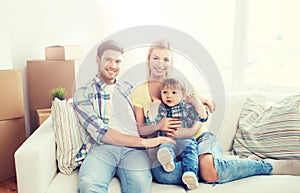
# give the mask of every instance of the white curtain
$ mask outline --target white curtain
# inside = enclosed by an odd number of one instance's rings
[[[300,11],[299,13],[300,2],[296,0],[248,0],[247,7],[248,7],[247,24],[246,34],[247,40],[245,45],[247,50],[246,55],[244,69],[245,77],[244,81],[246,90],[253,90],[269,94],[279,95],[300,94],[300,30],[299,25]]]

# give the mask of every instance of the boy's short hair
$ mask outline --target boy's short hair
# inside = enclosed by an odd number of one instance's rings
[[[165,80],[161,82],[160,89],[161,90],[166,87],[169,88],[176,90],[182,91],[181,92],[184,97],[186,94],[186,89],[183,83],[180,81],[174,78],[169,78],[165,79]]]
[[[106,41],[99,45],[98,49],[97,50],[97,55],[100,59],[104,52],[104,51],[109,50],[114,50],[122,53],[121,54],[125,53],[124,52],[124,50],[119,43],[113,40],[109,40],[107,41]]]

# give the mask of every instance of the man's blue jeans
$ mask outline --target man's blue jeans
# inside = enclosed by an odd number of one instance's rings
[[[182,167],[183,173],[189,171],[194,172],[197,176],[199,167],[198,158],[198,154],[197,145],[195,140],[191,138],[184,138],[182,139],[178,139],[176,140],[176,144],[170,143],[160,145],[159,149],[163,148],[167,148],[171,153],[173,157],[174,161],[175,164],[176,160],[176,157],[180,155],[182,162]]]
[[[91,149],[83,163],[79,171],[79,183],[78,192],[83,193],[107,193],[109,184],[113,176],[117,176],[121,183],[122,193],[150,193],[152,184],[152,178],[149,161],[147,155],[145,151],[132,148],[116,146],[112,145],[102,144],[100,145],[94,145]]]
[[[266,175],[270,174],[273,168],[271,164],[263,160],[255,161],[257,160],[243,159],[222,159],[222,151],[221,147],[216,138],[215,135],[210,132],[205,132],[196,140],[198,144],[198,155],[208,154],[212,154],[214,157],[214,165],[219,177],[215,183],[224,183],[243,178],[256,175]],[[152,173],[156,181],[160,183],[167,184],[176,184],[183,185],[181,178],[183,172],[182,165],[181,161],[175,162],[175,170],[171,172],[165,172],[161,166],[160,166],[159,162],[155,161],[152,166]]]

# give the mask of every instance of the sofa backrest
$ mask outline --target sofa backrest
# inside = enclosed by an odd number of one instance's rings
[[[234,94],[227,95],[225,101],[225,113],[223,122],[221,127],[218,131],[218,133],[215,133],[222,147],[223,151],[230,151],[232,148],[233,139],[236,132],[237,126],[238,121],[241,110],[246,99],[246,94],[236,93],[232,93]]]

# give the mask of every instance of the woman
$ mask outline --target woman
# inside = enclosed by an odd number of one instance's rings
[[[148,68],[148,79],[143,83],[137,86],[131,93],[131,98],[134,109],[136,121],[138,125],[139,134],[142,136],[148,136],[155,133],[160,130],[168,134],[169,137],[181,138],[192,137],[196,130],[202,127],[202,123],[196,122],[191,129],[181,128],[181,120],[174,118],[166,118],[162,119],[155,125],[146,125],[149,120],[149,110],[153,101],[160,100],[160,84],[168,75],[172,66],[172,52],[167,41],[157,41],[150,47],[147,60]],[[300,166],[298,162],[294,162],[292,167],[289,165],[294,161],[276,160],[269,160],[234,159],[226,160],[222,158],[222,152],[221,147],[214,134],[200,129],[200,131],[196,140],[198,144],[199,176],[200,181],[211,183],[223,183],[255,175],[281,174],[300,175],[298,171],[294,169],[296,164]],[[171,172],[165,172],[158,162],[154,161],[152,168],[152,172],[154,179],[161,183],[170,184],[183,184],[181,179],[182,173],[182,167],[180,161],[175,162],[175,169]],[[206,100],[202,99],[201,100],[209,109],[212,113],[214,110],[213,105]]]

